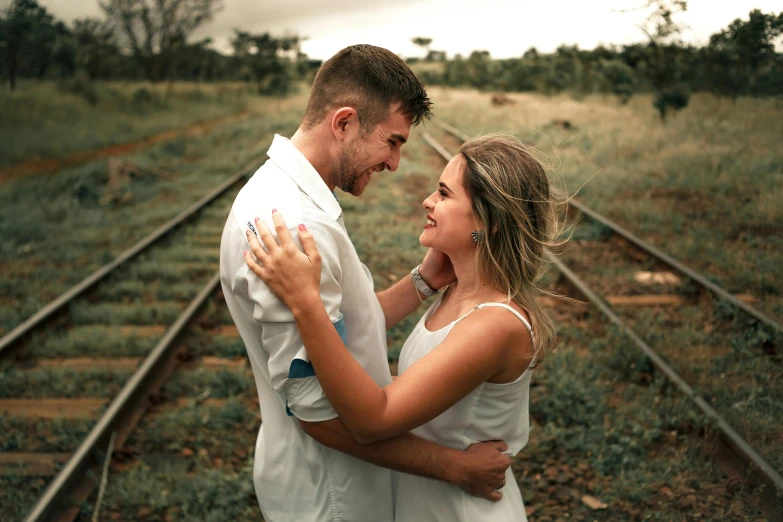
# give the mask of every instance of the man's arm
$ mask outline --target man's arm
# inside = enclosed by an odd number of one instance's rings
[[[473,445],[464,451],[438,445],[408,433],[392,438],[370,444],[362,444],[356,441],[350,432],[340,419],[314,423],[300,421],[303,431],[323,445],[379,466],[397,471],[447,482],[458,486],[471,495],[498,502],[503,496],[498,490],[504,485],[505,471],[510,465],[510,457],[501,452],[507,450],[507,445],[500,441],[491,441]]]

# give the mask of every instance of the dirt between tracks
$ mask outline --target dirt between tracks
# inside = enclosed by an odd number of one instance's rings
[[[67,167],[75,166],[97,158],[126,154],[138,148],[170,140],[181,135],[197,135],[211,130],[218,125],[246,117],[248,113],[247,109],[238,113],[209,120],[203,120],[178,129],[168,131],[141,139],[115,145],[92,150],[73,153],[60,158],[38,159],[15,164],[0,170],[0,183],[29,175],[51,172]]]

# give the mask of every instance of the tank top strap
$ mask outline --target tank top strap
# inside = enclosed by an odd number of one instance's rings
[[[472,308],[472,309],[462,316],[455,320],[452,324],[455,325],[462,320],[468,316],[476,310],[479,306],[480,305],[477,305]]]
[[[478,304],[470,313],[476,309],[487,307],[498,307],[506,309],[514,314],[524,325],[528,331],[533,342],[535,339],[534,333],[531,325],[527,319],[521,314],[512,307],[504,303],[492,302],[487,303]]]

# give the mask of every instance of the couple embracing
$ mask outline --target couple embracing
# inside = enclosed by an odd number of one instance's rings
[[[323,64],[316,77],[302,123],[290,140],[276,135],[268,153],[269,159],[239,192],[226,223],[221,242],[220,276],[226,302],[248,352],[258,390],[262,421],[255,448],[254,485],[266,521],[526,521],[521,494],[510,468],[510,458],[528,442],[528,391],[533,369],[553,335],[551,323],[537,303],[535,281],[542,266],[543,248],[551,236],[553,214],[547,176],[541,165],[517,139],[497,134],[467,141],[442,173],[437,188],[423,203],[421,244],[429,249],[420,265],[390,288],[376,292],[369,269],[360,261],[345,228],[335,188],[359,197],[376,174],[396,170],[411,127],[430,117],[430,101],[420,81],[399,57],[379,47],[360,45],[345,48]],[[404,344],[399,361],[399,377],[392,379],[387,362],[386,332],[430,297],[436,298]]]

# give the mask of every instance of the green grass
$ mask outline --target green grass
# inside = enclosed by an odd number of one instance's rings
[[[634,96],[629,104],[621,107],[614,99],[590,95],[579,101],[563,96],[548,97],[534,94],[515,94],[516,104],[492,108],[489,94],[473,91],[431,89],[437,115],[469,135],[498,130],[516,131],[521,139],[542,149],[572,192],[580,188],[578,199],[694,268],[703,272],[733,293],[751,293],[760,301],[757,305],[778,320],[783,319],[783,295],[780,290],[780,253],[783,249],[783,207],[778,203],[783,197],[783,151],[779,137],[783,134],[783,107],[774,99],[740,98],[735,105],[703,93],[692,96],[689,105],[664,125],[657,120],[648,95]],[[554,119],[568,119],[577,129],[568,132],[549,123]],[[432,133],[438,138],[444,133],[430,125]]]
[[[213,119],[242,111],[252,101],[241,85],[221,84],[198,86],[194,84],[175,84],[170,94],[166,96],[166,86],[155,86],[141,82],[96,82],[94,86],[99,102],[93,106],[82,96],[59,88],[54,82],[22,81],[14,92],[4,89],[0,93],[0,104],[3,108],[0,120],[0,132],[5,137],[0,144],[0,167],[27,160],[58,158],[72,153],[91,150],[136,140],[188,125],[199,121]],[[143,88],[151,93],[153,99],[148,103],[134,103],[133,94]],[[174,143],[166,146],[173,153],[183,145]]]
[[[87,435],[95,420],[65,420],[61,419],[49,420],[42,420],[11,416],[4,414],[0,414],[0,433],[5,434],[0,441],[0,450],[7,452],[24,451],[45,453],[72,452],[83,440]]]
[[[227,461],[240,449],[246,453],[252,450],[252,445],[247,444],[257,435],[260,419],[240,400],[233,398],[218,408],[195,404],[154,414],[144,421],[140,429],[132,435],[129,443],[140,450],[154,453],[167,452],[178,454],[185,448],[196,449],[207,448],[210,458],[220,458]]]
[[[212,355],[227,358],[246,357],[246,351],[242,339],[238,337],[210,336],[205,332],[201,335],[193,336],[189,344],[189,350],[194,356],[205,355]]]
[[[191,474],[154,472],[145,466],[139,466],[128,472],[113,478],[107,490],[102,510],[104,514],[119,513],[121,520],[138,520],[142,518],[166,520],[167,516],[172,520],[197,520],[207,522],[221,522],[226,520],[247,521],[260,520],[260,515],[252,479],[252,462],[249,458],[247,464],[240,470],[221,471],[196,465]]]
[[[179,397],[195,397],[205,394],[213,398],[226,398],[239,395],[255,393],[255,384],[252,375],[244,370],[235,370],[217,371],[199,369],[190,371],[179,371],[165,386],[166,392]]]
[[[97,160],[50,175],[37,175],[5,182],[0,190],[0,264],[3,268],[2,293],[0,312],[0,333],[9,330],[94,270],[106,263],[202,197],[256,157],[259,166],[274,133],[291,134],[298,123],[304,98],[283,99],[254,98],[248,118],[222,125],[203,135],[182,137],[176,142],[160,143],[133,153],[131,159],[166,170],[175,174],[171,180],[154,177],[135,178],[123,191],[131,196],[125,203],[103,204],[103,198],[110,194],[106,161]],[[234,195],[228,194],[214,203],[217,207],[202,216],[221,229]],[[178,230],[170,241],[183,243],[182,258],[188,248],[196,258],[200,249],[192,247],[195,233]],[[213,251],[204,255],[215,259]]]
[[[51,368],[46,368],[23,370],[16,368],[11,368],[2,373],[0,380],[0,398],[47,398],[51,397],[74,398],[88,397],[113,398],[120,390],[132,373],[131,371],[115,371],[95,370],[85,371],[69,369]]]
[[[81,301],[70,303],[69,308],[73,323],[80,326],[89,325],[149,325],[170,324],[174,322],[184,308],[185,303],[167,302],[160,302],[152,304],[147,304],[140,302],[129,304],[114,303],[110,304],[91,304]]]
[[[158,341],[158,337],[151,337],[123,334],[119,328],[101,324],[95,324],[68,329],[65,333],[52,329],[41,333],[29,344],[28,353],[33,357],[77,357],[104,356],[108,353],[118,357],[144,356],[151,350]]]
[[[189,301],[194,298],[204,285],[197,282],[174,282],[168,283],[155,280],[145,282],[133,279],[122,281],[112,282],[111,286],[107,285],[102,286],[92,295],[103,300],[117,301],[129,299],[131,300],[152,298],[156,300]]]
[[[35,501],[43,492],[48,482],[47,478],[37,477],[28,477],[13,475],[4,475],[0,477],[0,517],[4,520],[21,520],[26,514],[26,507],[32,506]]]
[[[638,350],[611,328],[604,330],[593,319],[590,331],[561,328],[558,348],[537,371],[531,391],[531,414],[542,429],[533,431],[530,444],[520,455],[521,490],[528,505],[541,504],[547,500],[538,481],[525,472],[525,463],[537,456],[557,456],[557,467],[576,469],[579,465],[593,471],[597,480],[589,481],[590,493],[611,506],[607,511],[593,512],[578,503],[572,505],[572,515],[583,514],[589,520],[630,520],[642,513],[649,520],[688,521],[697,509],[711,520],[758,520],[760,515],[753,507],[753,493],[721,499],[720,509],[707,503],[707,492],[724,491],[725,478],[711,458],[699,433],[707,433],[707,440],[714,436],[714,427],[703,421],[689,399],[660,378],[649,384],[638,384],[639,377],[652,368]],[[674,491],[694,491],[700,505],[686,507],[677,502],[663,502],[657,492],[664,486]]]
[[[776,338],[771,330],[736,310],[730,305],[708,294],[695,294],[691,285],[672,284],[664,285],[642,285],[634,281],[634,275],[640,270],[656,270],[656,263],[650,259],[640,261],[608,242],[594,242],[578,241],[567,246],[561,260],[579,275],[585,283],[603,295],[656,294],[680,293],[686,300],[682,305],[653,307],[617,306],[614,311],[621,317],[666,360],[671,367],[688,382],[698,395],[703,398],[776,469],[783,469],[783,459],[780,454],[781,440],[779,436],[783,414],[783,369],[778,362],[780,357],[766,353],[771,346],[781,346],[781,337]],[[645,373],[654,375],[652,367],[648,364]],[[616,371],[623,375],[624,367],[617,367]],[[635,380],[632,375],[625,374],[626,379]]]

